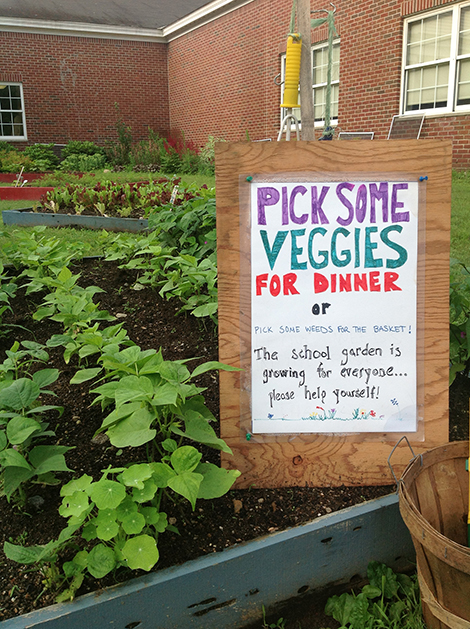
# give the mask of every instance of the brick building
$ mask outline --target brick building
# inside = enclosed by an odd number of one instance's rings
[[[230,140],[276,138],[280,123],[281,88],[278,84],[282,71],[292,0],[178,0],[154,2],[147,0],[59,0],[23,1],[0,0],[0,138],[20,144],[42,142],[64,143],[72,139],[92,140],[100,144],[116,137],[116,122],[119,117],[132,128],[134,140],[148,137],[148,127],[164,135],[176,128],[200,146],[212,135]],[[470,0],[336,0],[336,30],[333,73],[333,123],[340,132],[373,132],[376,139],[387,139],[393,116],[399,115],[398,120],[409,120],[418,114],[425,116],[420,137],[449,137],[453,140],[455,168],[470,167]],[[326,28],[312,30],[312,80],[318,135],[323,125],[326,75]],[[311,0],[311,10],[331,8],[328,2]]]

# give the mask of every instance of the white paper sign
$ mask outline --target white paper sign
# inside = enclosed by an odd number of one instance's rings
[[[298,433],[414,432],[417,428],[416,371],[416,350],[418,182],[394,181],[338,181],[319,183],[251,183],[252,416],[252,433],[257,434]]]

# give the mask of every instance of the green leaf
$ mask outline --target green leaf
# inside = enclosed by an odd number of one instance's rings
[[[138,408],[140,409],[110,428],[107,432],[109,438],[112,445],[119,448],[126,447],[138,447],[154,439],[157,433],[155,429],[150,429],[150,425],[155,418],[154,414],[145,408]]]
[[[1,451],[0,454],[0,466],[5,468],[12,467],[21,467],[31,471],[31,467],[24,457],[16,450],[12,448]]]
[[[383,592],[385,597],[390,599],[396,597],[398,589],[398,583],[397,578],[392,569],[384,564],[374,561],[369,563],[367,570],[367,576],[371,585],[378,588]]]
[[[87,490],[88,494],[99,509],[115,509],[123,501],[126,496],[126,491],[124,486],[118,482],[110,480],[104,479],[90,485]]]
[[[153,471],[153,479],[158,488],[164,488],[168,486],[168,481],[176,475],[175,471],[168,465],[164,463],[160,462],[150,463]]]
[[[381,589],[368,584],[369,585],[365,585],[362,589],[362,593],[368,598],[371,599],[379,597],[383,594],[382,593]]]
[[[83,491],[77,491],[72,494],[69,494],[64,497],[61,505],[58,510],[60,515],[66,518],[72,516],[78,517],[89,508],[89,496]]]
[[[34,476],[34,472],[22,467],[8,466],[3,472],[3,490],[8,500],[22,483],[28,480]]]
[[[352,595],[348,593],[344,593],[339,596],[335,595],[329,598],[325,607],[325,614],[331,616],[341,624],[341,626],[345,626],[349,622],[352,609],[354,605],[354,599]]]
[[[152,404],[156,406],[172,405],[176,405],[179,389],[170,383],[167,382],[157,387],[155,393],[151,400]]]
[[[156,564],[159,558],[159,554],[155,539],[147,535],[140,535],[127,541],[122,549],[122,553],[130,569],[142,569],[148,571]]]
[[[61,488],[60,495],[63,496],[69,496],[73,495],[76,491],[83,491],[90,485],[93,479],[90,475],[84,474],[80,478],[72,480]]]
[[[84,369],[79,371],[74,375],[70,381],[70,384],[80,384],[84,382],[92,379],[96,377],[103,369],[99,367],[95,368]]]
[[[163,378],[172,384],[179,384],[184,382],[190,378],[190,374],[187,368],[183,365],[179,363],[175,362],[168,361],[164,361],[158,366],[158,371]]]
[[[46,473],[50,471],[73,471],[67,467],[63,453],[64,453],[72,449],[71,447],[63,446],[36,446],[31,451],[29,455],[30,462],[35,468],[35,472],[37,475]]]
[[[132,492],[132,496],[135,501],[139,503],[144,503],[149,501],[153,499],[157,490],[157,486],[153,480],[154,479],[150,479],[144,482],[144,486],[140,489],[134,488]]]
[[[138,506],[130,496],[127,496],[120,504],[115,510],[117,519],[121,520],[127,516],[138,511]]]
[[[200,463],[195,470],[203,476],[203,480],[200,485],[197,497],[203,499],[214,499],[226,494],[231,488],[238,477],[242,473],[237,470],[228,470],[221,468],[211,463]]]
[[[19,415],[10,420],[8,424],[6,433],[11,444],[16,445],[22,444],[33,434],[42,430],[41,424],[32,418]]]
[[[44,369],[39,371],[38,371],[33,374],[33,380],[39,387],[41,389],[51,384],[57,380],[59,375],[59,369]]]
[[[184,431],[174,425],[171,428],[173,433],[187,438],[193,441],[207,445],[227,453],[232,454],[232,451],[224,440],[220,439],[205,418],[204,418],[195,412],[187,412],[184,418],[185,426],[185,430]]]
[[[213,301],[208,303],[201,305],[192,310],[191,314],[196,317],[204,317],[213,315],[218,309],[218,301]]]
[[[132,375],[121,378],[115,392],[116,409],[118,408],[123,404],[128,402],[145,401],[150,400],[154,392],[154,388],[149,378],[144,376],[141,377]]]
[[[87,563],[87,568],[91,575],[98,579],[103,577],[114,569],[116,562],[116,558],[113,549],[100,544],[98,544],[90,551]]]
[[[119,525],[116,521],[116,514],[114,510],[100,510],[94,521],[96,528],[96,533],[98,538],[104,541],[108,541],[118,535],[119,531]]]
[[[20,410],[28,407],[36,400],[40,393],[40,387],[34,382],[26,378],[20,378],[7,387],[0,391],[0,407],[4,407],[11,408],[15,410]]]
[[[160,518],[160,514],[156,507],[149,506],[147,507],[142,507],[140,512],[144,517],[147,525],[153,525],[159,522]]]
[[[144,485],[144,481],[152,477],[152,469],[150,464],[135,464],[126,469],[121,475],[123,483],[127,486],[131,487],[135,487],[139,489],[143,489]]]
[[[184,472],[174,477],[169,480],[168,485],[174,491],[189,500],[194,511],[195,505],[199,491],[200,485],[203,479],[203,475],[193,472]]]
[[[180,447],[172,453],[170,458],[171,464],[177,473],[178,474],[186,472],[192,472],[198,465],[202,455],[197,449],[191,446],[184,446]]]
[[[4,544],[3,549],[7,558],[21,564],[32,564],[41,561],[47,561],[47,558],[53,557],[55,549],[50,543],[44,546],[35,546],[27,547],[16,545],[6,541]]]
[[[195,368],[191,375],[191,378],[194,378],[199,375],[208,371],[213,370],[236,371],[241,371],[241,369],[236,367],[231,366],[217,361],[209,361],[202,364]]]
[[[369,602],[367,596],[360,594],[354,599],[352,608],[350,612],[349,621],[355,629],[365,629],[370,625],[368,624],[372,615],[369,612]]]
[[[146,523],[145,518],[141,513],[136,512],[126,516],[126,517],[122,519],[122,527],[127,535],[133,535],[141,533]]]

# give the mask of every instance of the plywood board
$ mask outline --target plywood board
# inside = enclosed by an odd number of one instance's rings
[[[418,326],[422,340],[418,347],[422,399],[424,403],[424,434],[408,435],[416,453],[448,442],[448,314],[451,169],[451,143],[442,140],[408,141],[374,141],[334,142],[223,143],[216,145],[216,176],[219,294],[219,358],[223,362],[240,367],[242,356],[251,356],[250,279],[246,261],[247,254],[244,211],[243,184],[248,177],[312,174],[320,180],[327,177],[354,177],[365,181],[405,177],[414,181],[425,176],[425,255],[420,258],[420,276],[424,284],[423,307],[419,312]],[[222,455],[223,466],[241,470],[238,486],[276,487],[302,485],[323,486],[384,484],[393,481],[386,460],[400,435],[350,436],[342,434],[318,434],[246,437],[251,420],[249,388],[241,372],[223,372],[220,376],[221,398],[221,435],[233,450],[234,456]],[[397,476],[411,457],[408,448],[398,448],[392,456]]]

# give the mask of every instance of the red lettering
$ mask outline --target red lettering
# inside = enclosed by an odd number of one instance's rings
[[[323,292],[327,290],[329,285],[327,278],[323,275],[319,273],[314,273],[314,291],[315,293],[319,293]]]
[[[281,283],[280,279],[278,275],[274,275],[271,279],[269,289],[272,296],[278,296],[280,292],[281,288]]]
[[[351,274],[346,274],[344,277],[341,273],[338,280],[340,280],[339,284],[339,288],[340,292],[350,292],[351,290]]]
[[[259,296],[262,294],[262,288],[267,288],[267,284],[268,274],[266,273],[255,277],[257,278],[256,279],[256,295]]]
[[[369,274],[369,281],[370,291],[376,291],[376,292],[381,290],[381,287],[379,283],[379,278],[380,272],[378,271],[371,271]]]
[[[399,279],[399,274],[395,272],[385,272],[384,275],[384,290],[387,291],[401,291],[402,289],[395,284],[395,280]]]
[[[368,290],[367,280],[367,276],[364,272],[362,275],[356,274],[354,274],[354,290],[357,291],[361,288],[364,292]]]
[[[283,295],[294,294],[299,294],[299,291],[295,288],[294,284],[297,279],[297,275],[294,273],[289,273],[283,276]]]

